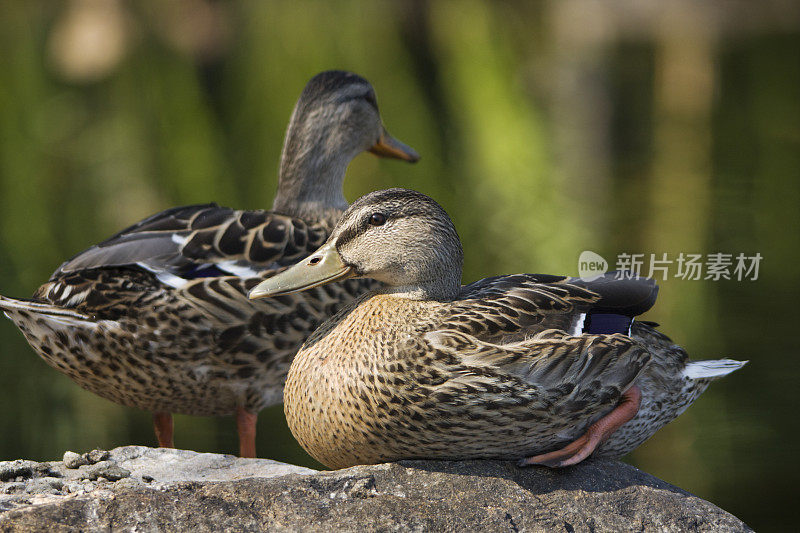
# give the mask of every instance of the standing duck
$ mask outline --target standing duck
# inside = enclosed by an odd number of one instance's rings
[[[411,458],[440,459],[500,458],[556,467],[576,464],[592,454],[618,456],[629,452],[682,412],[705,390],[710,381],[740,368],[744,363],[727,359],[695,362],[650,323],[632,321],[654,304],[658,288],[651,279],[616,279],[612,273],[591,282],[565,277],[522,274],[492,277],[461,287],[462,247],[456,231],[446,212],[431,198],[412,190],[392,189],[364,195],[347,210],[325,244],[302,262],[253,288],[250,298],[284,298],[290,293],[349,278],[366,277],[385,283],[342,309],[309,337],[292,362],[283,396],[287,421],[296,439],[315,459],[332,468]]]
[[[254,303],[246,298],[249,288],[309,255],[323,243],[347,204],[341,188],[348,163],[363,151],[413,162],[419,158],[415,151],[391,137],[382,124],[373,88],[365,79],[349,72],[331,71],[318,74],[307,83],[291,116],[282,153],[278,188],[272,211],[239,211],[213,204],[178,207],[151,216],[66,261],[29,300],[0,297],[0,308],[17,326],[43,359],[87,390],[120,404],[152,411],[159,446],[173,447],[172,412],[194,415],[236,415],[242,456],[254,458],[257,411],[282,401],[282,391],[290,361],[305,337],[340,307],[373,286],[375,282],[349,281],[304,294]]]

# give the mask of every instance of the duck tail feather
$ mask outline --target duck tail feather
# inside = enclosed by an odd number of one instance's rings
[[[16,299],[7,297],[0,295],[0,310],[4,311],[7,317],[9,312],[24,312],[50,316],[51,317],[60,317],[67,319],[82,321],[93,321],[92,317],[80,312],[70,309],[42,302],[26,299]]]
[[[740,361],[729,359],[714,360],[692,361],[688,362],[684,371],[684,375],[691,379],[716,379],[727,375],[741,368],[749,362],[747,361]]]

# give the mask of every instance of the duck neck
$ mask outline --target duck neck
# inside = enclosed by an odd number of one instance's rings
[[[348,205],[342,190],[344,177],[348,164],[360,151],[332,139],[330,133],[312,124],[291,124],[288,130],[281,157],[278,186],[272,209],[286,215],[312,220],[326,221],[333,225]]]
[[[434,279],[424,282],[405,285],[387,285],[381,292],[381,293],[414,300],[432,300],[445,302],[455,300],[458,296],[461,287],[460,282],[460,271],[453,273],[444,278]]]

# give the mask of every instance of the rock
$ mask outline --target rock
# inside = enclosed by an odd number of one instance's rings
[[[37,482],[45,493],[32,495],[14,483],[0,483],[0,530],[183,530],[191,528],[195,532],[229,530],[326,531],[330,530],[449,531],[489,530],[494,531],[751,531],[744,523],[714,505],[616,460],[591,460],[572,468],[555,471],[540,467],[519,468],[512,463],[496,461],[410,461],[321,472],[272,461],[174,450],[127,447],[112,450],[106,459],[95,465],[68,470],[62,463],[47,463],[47,471],[62,473],[62,478],[35,474],[46,471],[31,464],[25,487]],[[107,481],[80,482],[92,468],[109,470],[115,467],[130,474],[115,482],[106,472]],[[10,494],[2,486],[15,484]]]
[[[11,494],[24,492],[26,488],[26,484],[19,482],[10,482],[4,484],[3,492],[6,494]]]
[[[121,467],[109,461],[101,461],[86,472],[86,479],[101,481],[117,481],[129,477],[131,474],[130,470]]]
[[[38,464],[33,461],[21,460],[17,460],[13,461],[8,461],[0,462],[0,481],[7,481],[16,480],[17,477],[25,478],[33,476],[33,470]]]
[[[80,455],[69,452],[64,454],[65,461],[44,463],[23,460],[0,462],[0,512],[31,504],[30,495],[62,497],[69,495],[98,494],[102,491],[113,495],[113,491],[148,486],[161,490],[167,488],[172,484],[185,481],[227,481],[239,479],[271,477],[294,473],[315,473],[311,470],[268,460],[242,459],[227,455],[198,453],[189,451],[128,446],[109,451],[96,450]]]
[[[64,488],[64,483],[62,479],[51,477],[44,477],[42,478],[36,478],[25,484],[25,492],[31,494],[40,494],[44,493],[53,494],[57,494]]]
[[[99,462],[104,461],[108,459],[110,455],[110,451],[96,449],[84,454],[83,457],[88,464],[95,464]]]
[[[66,468],[75,469],[81,466],[88,464],[86,458],[76,453],[71,451],[64,452],[63,461]]]
[[[61,477],[57,472],[52,471],[51,463],[39,463],[28,460],[16,460],[12,461],[0,461],[0,482],[7,481],[20,481],[37,476],[48,475],[56,477]]]

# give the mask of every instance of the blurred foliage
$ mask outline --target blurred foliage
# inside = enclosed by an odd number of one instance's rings
[[[663,280],[659,305],[647,315],[698,358],[729,356],[752,361],[745,369],[717,383],[685,414],[629,457],[636,466],[714,502],[763,531],[791,528],[797,482],[798,342],[792,332],[797,323],[800,280],[800,17],[796,4],[781,2],[651,2],[578,0],[539,2],[259,2],[70,0],[63,2],[3,2],[0,14],[0,291],[11,296],[30,295],[61,261],[136,220],[173,205],[212,201],[242,208],[269,208],[283,135],[293,104],[306,81],[318,71],[339,67],[360,73],[374,83],[387,129],[424,155],[415,167],[361,155],[350,166],[345,187],[350,200],[373,189],[404,185],[433,195],[449,210],[465,242],[465,283],[491,274],[525,271],[576,274],[578,253],[590,248],[613,262],[618,253],[759,252],[765,257],[757,282]],[[56,459],[63,451],[153,443],[149,414],[111,404],[86,392],[39,360],[10,322],[0,324],[0,458]],[[176,417],[177,445],[201,451],[236,452],[233,420]],[[263,412],[259,421],[259,456],[316,466],[292,440],[278,405]]]

